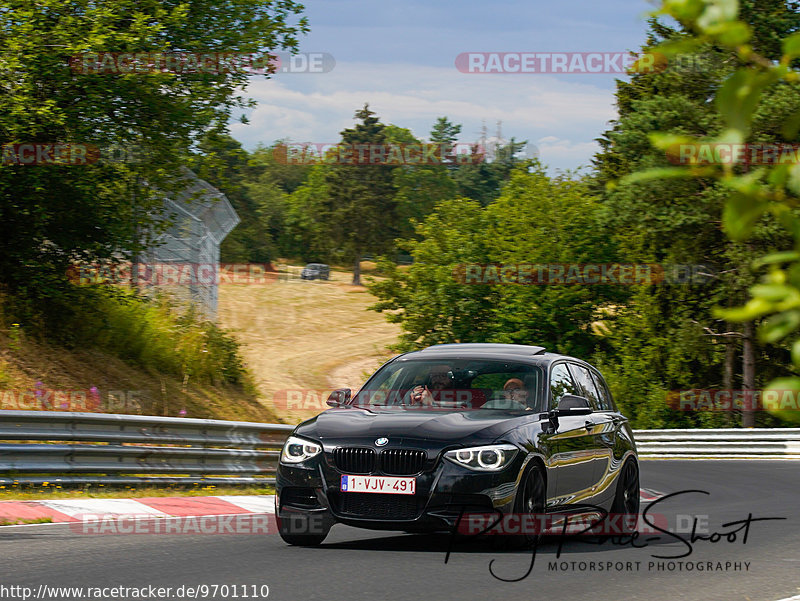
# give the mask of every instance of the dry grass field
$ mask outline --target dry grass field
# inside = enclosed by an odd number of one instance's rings
[[[366,309],[376,299],[363,288],[350,285],[352,273],[332,270],[330,281],[304,281],[296,277],[299,268],[289,270],[296,276],[266,285],[226,285],[220,287],[218,318],[221,326],[231,331],[242,344],[242,352],[255,380],[262,401],[270,411],[287,423],[295,423],[324,411],[328,391],[340,387],[359,388],[367,376],[392,354],[386,347],[395,342],[400,330],[399,326],[388,323],[383,315]]]

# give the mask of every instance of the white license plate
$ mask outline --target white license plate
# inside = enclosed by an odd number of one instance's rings
[[[341,488],[342,492],[356,492],[415,495],[415,488],[416,478],[412,477],[388,477],[353,475],[341,475]]]

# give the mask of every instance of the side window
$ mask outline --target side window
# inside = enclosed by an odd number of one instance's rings
[[[550,382],[550,394],[551,392],[550,408],[554,410],[562,396],[566,394],[579,394],[565,363],[559,363],[554,366],[551,371]]]
[[[600,402],[602,410],[609,411],[613,411],[614,408],[610,393],[603,379],[595,372],[590,371],[600,398]]]
[[[599,396],[591,376],[588,370],[582,366],[572,363],[569,366],[580,391],[580,395],[585,397],[589,400],[590,404],[594,410],[600,410]]]

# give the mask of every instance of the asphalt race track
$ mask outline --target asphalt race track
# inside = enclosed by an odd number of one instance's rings
[[[558,539],[549,539],[538,551],[530,576],[517,582],[504,582],[492,576],[489,565],[501,578],[512,579],[525,575],[533,555],[529,551],[495,552],[491,543],[469,540],[455,543],[448,564],[444,564],[449,537],[372,532],[336,525],[323,546],[311,549],[286,546],[277,535],[84,535],[61,524],[0,528],[0,584],[37,588],[42,584],[64,587],[162,586],[235,585],[269,585],[269,599],[282,601],[395,600],[488,600],[589,599],[596,601],[617,599],[755,601],[782,599],[800,594],[800,528],[797,514],[800,509],[800,461],[642,461],[641,486],[667,494],[697,488],[711,493],[682,494],[658,503],[649,513],[663,515],[670,523],[691,525],[688,517],[677,523],[679,514],[700,516],[698,531],[710,534],[743,528],[742,524],[723,527],[726,523],[754,518],[781,517],[786,520],[750,522],[746,543],[741,529],[732,543],[724,535],[719,542],[695,541],[691,555],[678,559],[656,559],[652,555],[675,556],[687,553],[689,546],[664,533],[644,547],[648,534],[635,541],[641,548],[605,543],[597,546],[573,537],[563,542],[561,557],[557,559]]]

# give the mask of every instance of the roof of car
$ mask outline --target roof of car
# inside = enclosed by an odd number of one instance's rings
[[[470,351],[491,354],[508,354],[535,355],[543,353],[546,347],[536,346],[511,344],[489,343],[450,343],[430,346],[420,351],[422,353],[438,353],[443,352],[447,353],[455,351]]]
[[[487,358],[522,361],[543,365],[548,365],[557,360],[568,360],[588,365],[585,361],[571,356],[546,351],[542,346],[490,343],[451,343],[435,345],[416,351],[406,353],[397,357],[397,359],[423,359],[430,358],[447,359],[468,358],[472,359]]]
[[[545,348],[540,346],[490,343],[454,343],[452,344],[442,344],[431,346],[421,350],[403,354],[397,359],[454,359],[462,357],[467,358],[489,358],[518,361],[522,360],[531,363],[547,363],[558,357],[563,356],[545,352]]]

